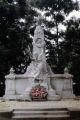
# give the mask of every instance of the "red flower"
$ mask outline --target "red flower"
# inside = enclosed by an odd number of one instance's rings
[[[42,100],[40,99],[44,100],[42,99],[47,99],[47,95],[48,95],[46,88],[45,88],[42,86],[38,85],[38,86],[33,87],[31,91],[31,97],[33,100],[37,99],[38,100]]]

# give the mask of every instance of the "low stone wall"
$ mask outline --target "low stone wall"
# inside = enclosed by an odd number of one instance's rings
[[[73,91],[73,83],[72,78],[73,76],[72,75],[67,73],[68,74],[54,74],[51,79],[51,84],[53,89],[54,88],[55,89],[57,94],[61,96],[61,98],[74,98]]]
[[[31,86],[33,86],[34,78],[35,77],[27,77],[23,75],[18,75],[13,73],[15,72],[11,71],[10,70],[10,74],[6,76],[6,80],[5,85],[6,87],[5,94],[4,98],[7,99],[18,99],[18,96],[23,95],[26,90],[26,88],[28,92],[28,88]],[[61,95],[59,96],[63,99],[64,98],[68,98],[66,99],[70,98],[74,98],[73,91],[73,85],[72,78],[73,76],[67,72],[63,73],[65,74],[52,74],[54,75],[46,79],[50,79],[50,82],[52,83],[50,83],[52,87],[56,92],[57,95]]]

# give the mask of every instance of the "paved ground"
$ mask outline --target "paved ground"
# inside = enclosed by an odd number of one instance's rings
[[[0,102],[0,110],[3,111],[1,110],[5,111],[4,110],[19,109],[27,109],[25,108],[30,109],[32,109],[43,108],[41,109],[45,108],[43,109],[50,108],[68,108],[73,109],[71,108],[76,109],[80,109],[80,100],[68,100],[56,101],[52,101],[38,102],[25,102],[13,101],[9,101],[3,102],[1,99]]]

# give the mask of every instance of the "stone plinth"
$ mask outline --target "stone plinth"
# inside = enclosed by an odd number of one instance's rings
[[[66,73],[62,74],[54,74],[51,79],[51,83],[52,87],[53,88],[57,91],[55,92],[61,96],[61,98],[74,98],[75,97],[73,93],[73,86],[72,77],[74,77],[70,74]]]
[[[38,84],[39,83],[34,83],[33,79],[35,78],[33,77],[27,77],[24,75],[17,75],[13,73],[15,72],[11,72],[14,70],[12,70],[8,76],[6,76],[6,89],[4,98],[7,99],[13,99],[11,100],[16,99],[31,100],[30,95],[30,91],[32,87]],[[50,81],[51,85],[52,88],[48,88],[48,87],[47,83],[40,83],[40,85],[46,87],[44,88],[48,89],[48,100],[60,100],[62,97],[62,99],[64,98],[68,99],[66,98],[74,98],[72,84],[72,77],[74,77],[70,74],[66,73],[62,74],[54,74],[54,75],[50,77],[51,76],[48,76],[47,81],[51,80]]]

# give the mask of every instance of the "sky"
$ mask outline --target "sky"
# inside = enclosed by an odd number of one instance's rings
[[[66,20],[70,20],[72,17],[75,17],[75,19],[77,19],[80,18],[80,10],[77,11],[76,10],[74,10],[66,17]],[[44,12],[42,12],[37,10],[38,12],[42,14],[42,16],[44,16]],[[79,4],[80,4],[80,0],[73,0],[75,2],[78,1]],[[49,20],[50,18],[48,18]],[[80,6],[80,5],[79,6]]]
[[[72,17],[80,18],[80,10],[76,11],[77,10],[73,10],[69,15],[67,18],[68,19],[70,19]],[[78,1],[80,7],[80,0],[73,0],[74,2]]]
[[[66,18],[65,16],[65,20],[70,20],[71,18],[78,19],[80,18],[80,10],[76,11],[77,10],[74,10],[70,13],[69,14]],[[64,25],[60,24],[59,27],[59,29],[65,31],[66,29],[66,27]],[[45,12],[41,12],[41,11],[35,8],[39,14],[40,13],[43,17]],[[21,22],[25,22],[25,20],[21,18],[20,21]],[[74,2],[78,1],[80,5],[80,0],[73,0]],[[52,33],[57,32],[54,30],[56,29],[52,30],[54,32]],[[52,19],[50,18],[49,16],[48,20]]]
[[[73,10],[67,17],[66,20],[68,20],[72,18],[73,17],[77,18],[76,19],[80,18],[80,10],[76,11],[77,10]]]
[[[73,0],[75,3],[76,1],[80,2],[80,0]]]

